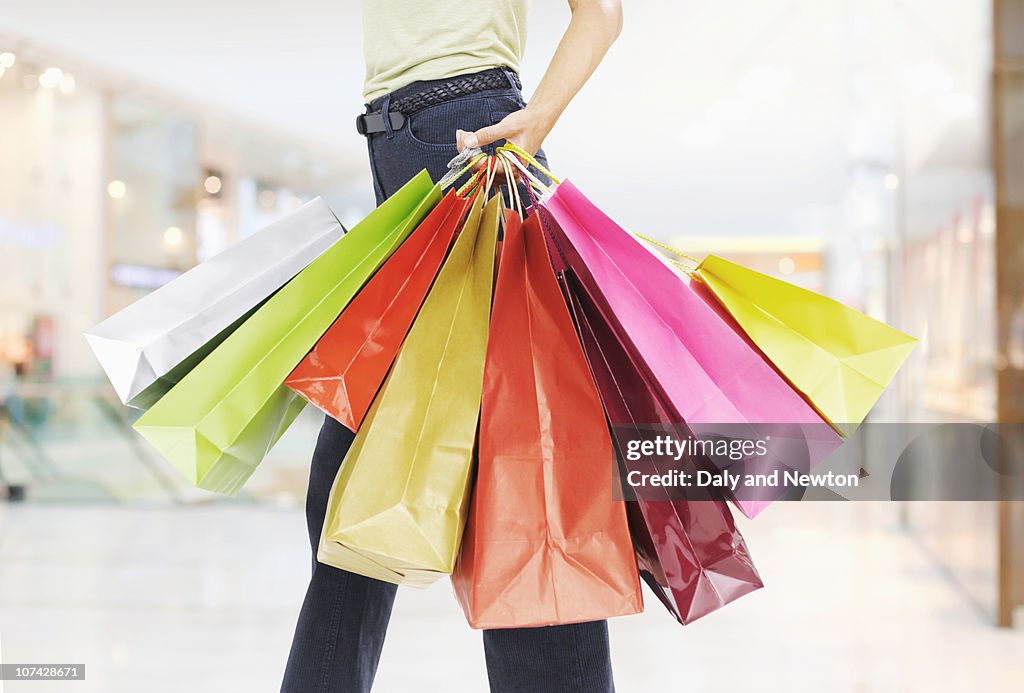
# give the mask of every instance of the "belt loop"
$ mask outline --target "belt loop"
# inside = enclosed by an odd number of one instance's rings
[[[509,83],[510,88],[516,91],[520,90],[517,86],[514,74],[510,68],[504,66],[500,68],[505,77]]]
[[[391,139],[394,135],[394,131],[392,127],[390,115],[390,101],[391,97],[390,93],[384,96],[383,99],[380,112],[388,139]]]

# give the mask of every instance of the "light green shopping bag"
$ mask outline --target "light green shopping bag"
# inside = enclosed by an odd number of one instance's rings
[[[235,494],[301,410],[305,401],[282,384],[288,375],[315,344],[359,290],[441,198],[425,170],[410,181],[290,281],[134,423],[134,428],[198,487],[226,494]]]

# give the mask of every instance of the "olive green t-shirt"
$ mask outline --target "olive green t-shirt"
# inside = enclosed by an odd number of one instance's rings
[[[529,0],[363,0],[364,50],[366,69],[363,98],[368,102],[415,81],[440,79],[506,65],[518,72],[525,47],[527,17]]]

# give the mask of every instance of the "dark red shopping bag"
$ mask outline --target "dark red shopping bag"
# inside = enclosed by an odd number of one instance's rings
[[[471,201],[450,191],[368,282],[285,381],[287,386],[353,431],[357,430],[387,374],[442,264],[456,232],[465,218]]]
[[[553,271],[536,214],[521,222],[510,212],[506,226],[490,328],[481,407],[478,467],[467,527],[452,579],[456,595],[473,628],[498,628],[538,626],[597,620],[642,611],[642,594],[624,504],[612,497],[614,454],[600,398]]]
[[[647,488],[628,504],[635,549],[644,579],[674,617],[685,625],[764,585],[724,500],[672,500],[664,487]],[[627,473],[632,469],[650,470],[651,459],[629,460],[624,448],[628,439],[640,439],[644,430],[679,431],[683,423],[673,419],[664,405],[658,391],[617,337],[601,312],[572,273],[559,274],[563,290],[570,305],[610,423],[623,471]],[[692,471],[702,466],[695,459],[684,464]]]

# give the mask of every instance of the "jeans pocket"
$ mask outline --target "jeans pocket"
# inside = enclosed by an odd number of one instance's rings
[[[484,97],[453,100],[425,108],[409,116],[406,125],[409,137],[413,143],[426,147],[435,148],[450,147],[456,145],[456,129],[472,131],[484,126],[481,123],[487,112]]]
[[[410,115],[407,120],[406,127],[409,139],[414,143],[424,148],[442,148],[456,145],[456,129],[472,132],[498,122],[508,114],[521,108],[522,101],[515,92],[487,95],[473,95],[455,99],[425,108]]]

